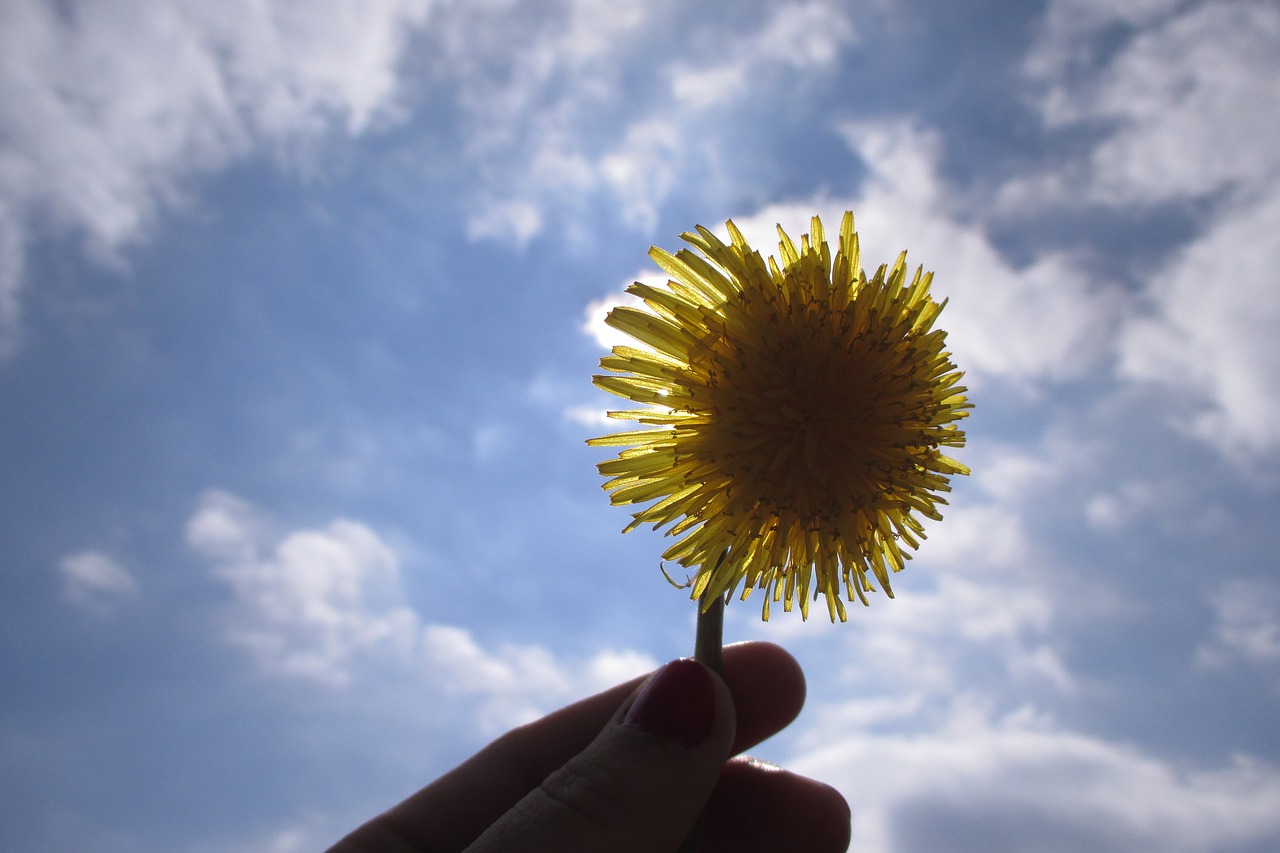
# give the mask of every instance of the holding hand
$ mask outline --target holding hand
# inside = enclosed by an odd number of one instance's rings
[[[675,660],[646,678],[636,679],[576,703],[504,735],[458,767],[341,840],[328,853],[469,853],[628,851],[636,853],[675,853],[702,815],[699,851],[845,851],[850,839],[849,809],[842,796],[828,785],[737,755],[787,726],[801,710],[805,693],[804,677],[796,661],[780,647],[765,643],[746,643],[725,647],[723,679],[692,660]]]

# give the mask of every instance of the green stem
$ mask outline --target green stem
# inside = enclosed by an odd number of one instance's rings
[[[694,659],[708,667],[718,675],[723,675],[723,613],[727,594],[718,595],[710,601],[705,594],[698,602],[698,611],[696,627]],[[711,572],[714,576],[730,553],[727,547],[720,554]]]
[[[696,626],[694,659],[719,675],[723,675],[723,619],[725,599],[723,595],[717,595],[709,602],[700,600]],[[679,849],[679,853],[696,853],[699,846],[699,839],[703,822],[701,815]]]
[[[723,675],[723,653],[722,649],[724,601],[723,596],[717,596],[708,604],[700,600],[696,628],[694,659],[706,666],[718,675]]]

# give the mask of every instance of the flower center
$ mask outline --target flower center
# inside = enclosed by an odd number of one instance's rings
[[[690,367],[706,381],[691,389],[690,412],[708,416],[708,422],[689,434],[685,449],[710,459],[729,494],[727,510],[797,520],[806,528],[838,530],[840,517],[856,506],[864,511],[881,505],[911,464],[908,448],[921,444],[920,388],[913,365],[922,361],[908,325],[871,316],[852,321],[845,311],[833,311],[827,300],[786,301],[777,290],[742,294],[736,311],[727,311],[723,331],[711,335],[705,353]]]

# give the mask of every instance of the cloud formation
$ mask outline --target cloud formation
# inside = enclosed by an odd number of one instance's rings
[[[473,704],[477,730],[487,735],[535,718],[560,705],[657,667],[648,655],[628,650],[601,649],[583,657],[563,658],[539,645],[506,644],[487,650],[467,628],[424,622],[408,602],[400,577],[400,560],[392,547],[366,525],[340,518],[321,528],[279,531],[267,517],[245,501],[225,491],[212,490],[204,494],[186,526],[186,544],[209,563],[211,575],[228,586],[232,597],[226,612],[226,640],[248,649],[265,672],[342,689],[376,673],[395,682],[421,681],[437,692],[437,698]]]
[[[99,261],[112,262],[121,248],[144,237],[160,211],[184,199],[191,178],[218,169],[261,148],[281,153],[306,151],[310,137],[337,129],[355,135],[396,114],[400,92],[397,69],[410,29],[426,20],[428,0],[378,0],[355,8],[329,0],[302,8],[260,0],[236,0],[215,4],[178,0],[107,0],[103,2],[7,3],[0,7],[0,177],[0,347],[13,346],[26,250],[47,230],[79,240]]]
[[[1280,265],[1280,182],[1276,193],[1263,202],[1235,206],[1152,277],[1149,309],[1129,320],[1121,333],[1118,372],[1125,378],[1152,384],[1171,399],[1179,427],[1243,463],[1280,451],[1280,348],[1275,345],[1275,330],[1280,327],[1280,290],[1274,284],[1274,272]]]
[[[797,749],[791,767],[830,782],[851,795],[854,850],[911,853],[943,849],[960,853],[996,850],[1101,851],[1161,850],[1175,853],[1250,848],[1280,832],[1280,769],[1241,756],[1220,768],[1186,769],[1134,747],[1063,728],[1028,707],[999,715],[978,696],[962,694],[919,730],[888,734],[875,730],[885,722],[858,701],[827,708]]]
[[[266,669],[340,686],[350,681],[349,665],[362,654],[377,650],[404,651],[412,644],[417,627],[415,614],[400,602],[399,567],[395,553],[367,526],[340,518],[322,529],[296,531],[277,538],[269,535],[251,507],[229,493],[214,491],[204,495],[195,514],[188,520],[186,538],[190,548],[213,562],[214,575],[229,585],[239,605],[232,613],[228,637],[249,649]]]
[[[1196,660],[1201,666],[1220,667],[1243,664],[1268,673],[1274,678],[1276,686],[1280,685],[1280,637],[1280,587],[1268,580],[1236,579],[1228,582],[1210,597],[1215,618],[1210,637],[1198,647]]]
[[[1042,94],[1042,114],[1050,128],[1107,128],[1077,159],[1063,160],[1047,173],[1005,187],[1006,202],[1025,209],[1092,204],[1123,210],[1148,209],[1175,203],[1205,207],[1195,237],[1160,265],[1138,273],[1145,289],[1142,304],[1123,319],[1118,338],[1118,376],[1157,387],[1168,397],[1185,430],[1242,463],[1280,450],[1280,352],[1272,337],[1280,317],[1280,293],[1270,280],[1280,256],[1274,235],[1280,227],[1280,111],[1274,108],[1274,81],[1280,73],[1280,8],[1268,3],[1195,3],[1149,2],[1119,6],[1080,0],[1059,0],[1050,6],[1041,38],[1029,54],[1028,78]],[[1121,32],[1119,47],[1106,48]]]
[[[1015,267],[993,244],[982,221],[962,220],[960,210],[948,200],[948,190],[937,169],[940,137],[905,120],[841,125],[840,132],[870,172],[859,191],[846,197],[818,196],[808,200],[771,204],[733,220],[753,247],[765,255],[776,255],[778,223],[794,238],[810,231],[810,217],[819,214],[832,240],[844,210],[853,210],[862,248],[862,265],[870,275],[879,264],[892,264],[900,251],[907,250],[909,266],[921,265],[935,273],[935,294],[952,300],[939,324],[948,330],[948,342],[971,384],[998,379],[1028,387],[1033,381],[1075,378],[1096,370],[1113,348],[1121,300],[1114,290],[1093,280],[1064,253],[1048,253],[1024,267]],[[605,347],[624,342],[624,337],[603,326],[603,317],[611,306],[630,303],[621,295],[591,303],[586,331]],[[665,283],[665,275],[646,271],[638,280]],[[702,223],[727,240],[723,223]],[[674,238],[662,244],[671,251],[684,245]]]
[[[467,155],[484,177],[485,188],[470,215],[469,234],[474,238],[508,239],[523,244],[553,223],[572,235],[597,199],[617,210],[621,223],[645,233],[652,232],[660,210],[685,180],[700,185],[714,180],[721,154],[712,143],[718,115],[749,98],[758,98],[775,79],[811,81],[836,69],[841,52],[858,38],[846,11],[837,4],[814,2],[771,5],[766,19],[745,32],[726,32],[720,21],[705,29],[692,9],[687,27],[717,44],[708,62],[669,53],[677,47],[661,28],[671,26],[671,11],[665,3],[608,4],[595,0],[570,0],[527,19],[524,6],[514,13],[503,5],[461,4],[443,13],[435,34],[440,50],[435,72],[456,87],[457,97],[468,118]],[[658,71],[640,87],[621,72],[632,59]],[[477,41],[458,34],[489,34]]]
[[[1081,0],[1058,0],[1050,5],[1040,39],[1029,52],[1026,68],[1030,82],[1037,86],[1043,116],[1051,128],[1085,125],[1110,128],[1065,174],[1048,176],[1053,190],[1064,201],[1147,205],[1222,192],[1256,195],[1259,184],[1269,184],[1280,176],[1280,153],[1272,142],[1280,132],[1280,111],[1263,106],[1273,102],[1273,82],[1280,70],[1280,10],[1268,2],[1178,3],[1165,0],[1120,5]]]

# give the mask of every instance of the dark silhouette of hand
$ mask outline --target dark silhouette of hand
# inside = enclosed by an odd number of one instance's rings
[[[805,682],[797,661],[777,645],[755,642],[725,647],[723,679],[692,660],[675,660],[646,678],[637,679],[578,702],[503,735],[466,762],[338,842],[328,853],[511,853],[515,851],[674,853],[697,826],[700,851],[805,851],[815,853],[847,850],[850,836],[850,812],[841,794],[824,784],[738,755],[794,721],[804,702]]]

